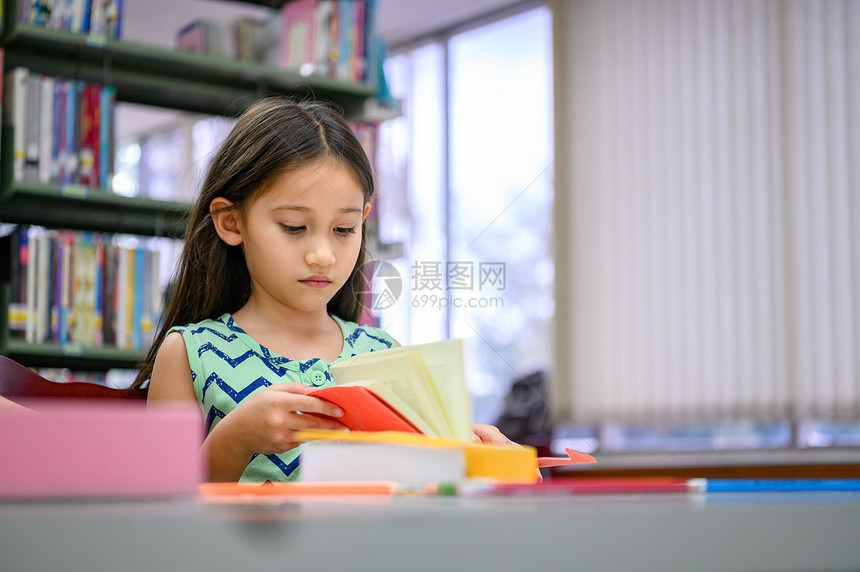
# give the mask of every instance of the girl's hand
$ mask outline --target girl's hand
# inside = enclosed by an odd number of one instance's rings
[[[492,425],[473,423],[472,428],[474,435],[473,441],[477,443],[510,446],[521,446],[506,437],[499,429]]]
[[[213,431],[221,433],[219,437],[228,441],[235,453],[246,458],[254,454],[265,454],[282,453],[298,445],[294,436],[296,431],[310,429],[344,430],[344,426],[334,418],[342,416],[343,412],[335,405],[323,400],[306,395],[315,390],[299,383],[294,382],[269,386],[246,399],[220,421]]]

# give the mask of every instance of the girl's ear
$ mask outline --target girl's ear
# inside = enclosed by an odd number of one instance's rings
[[[237,212],[232,202],[225,198],[221,197],[217,197],[210,202],[209,209],[210,213],[216,232],[223,241],[229,245],[236,246],[242,243],[243,239],[237,216]]]
[[[367,203],[364,207],[363,215],[361,220],[365,220],[367,217],[371,208],[371,204]]]

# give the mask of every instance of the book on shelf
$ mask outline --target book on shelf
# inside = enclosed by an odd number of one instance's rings
[[[464,374],[462,340],[445,340],[428,344],[393,348],[358,355],[331,365],[329,370],[335,385],[314,391],[312,395],[336,404],[345,412],[339,420],[351,430],[368,431],[398,430],[466,442],[472,441],[471,417],[472,405]]]
[[[8,71],[4,79],[4,124],[13,128],[13,181],[27,180],[47,184],[61,185],[76,184],[98,189],[110,190],[113,171],[114,125],[116,92],[114,88],[101,86],[39,74],[21,66]]]
[[[369,52],[368,47],[376,40],[369,34],[377,28],[372,20],[376,17],[375,0],[354,0],[350,2],[339,2],[335,0],[295,0],[284,5],[281,12],[281,23],[280,46],[277,63],[279,67],[307,75],[326,76],[345,81],[368,81],[367,66]]]
[[[9,337],[35,344],[52,342],[67,347],[116,347],[122,349],[145,349],[151,343],[161,310],[162,297],[161,262],[163,255],[175,260],[179,248],[177,243],[168,239],[135,239],[123,236],[80,231],[45,229],[41,227],[21,225],[3,239],[3,247],[0,251],[0,263],[9,279],[10,302],[8,309]]]
[[[253,61],[302,74],[329,77],[345,81],[370,81],[368,65],[376,40],[374,36],[376,27],[372,19],[376,17],[375,0],[291,0],[269,18],[239,17],[223,23],[204,18],[190,22],[182,27],[176,35],[175,44],[178,50],[230,59]]]
[[[315,41],[315,15],[317,7],[317,0],[296,0],[286,4],[283,8],[281,13],[282,29],[279,56],[280,67],[289,69],[300,70],[302,66],[313,61]]]
[[[116,39],[120,37],[122,15],[123,9],[123,0],[19,0],[18,5],[18,21],[42,27],[70,32],[104,36],[106,38]]]

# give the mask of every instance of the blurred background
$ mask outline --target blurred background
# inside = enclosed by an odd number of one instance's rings
[[[853,0],[655,0],[455,1],[379,0],[379,30],[386,43],[385,80],[396,110],[373,122],[370,143],[379,186],[372,227],[374,256],[390,265],[375,282],[387,295],[372,310],[372,319],[405,345],[458,336],[466,341],[468,378],[478,421],[497,423],[519,440],[547,447],[603,453],[604,464],[664,464],[704,456],[722,464],[763,462],[806,464],[860,459],[860,32],[860,2]],[[119,103],[114,193],[190,202],[213,151],[229,130],[233,120]],[[208,0],[125,0],[124,40],[173,47],[182,28],[199,19],[272,18],[279,14],[264,6]],[[160,261],[169,277],[171,255]]]

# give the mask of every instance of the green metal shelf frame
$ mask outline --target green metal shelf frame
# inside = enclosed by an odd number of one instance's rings
[[[108,347],[91,347],[72,345],[62,346],[56,343],[29,344],[17,339],[10,339],[6,344],[4,355],[16,361],[35,367],[59,367],[80,370],[90,370],[97,371],[115,368],[132,369],[138,369],[146,356],[146,352],[141,350],[125,350]]]
[[[116,195],[106,190],[93,189],[79,185],[44,184],[31,181],[12,181],[13,161],[13,128],[3,127],[0,146],[0,221],[8,223],[45,225],[50,227],[178,238],[182,237],[191,205],[186,203]]]
[[[6,69],[23,66],[40,73],[116,87],[118,100],[173,109],[229,116],[236,116],[249,105],[263,96],[277,94],[328,101],[336,106],[349,118],[360,117],[366,100],[375,94],[376,88],[373,83],[341,81],[330,78],[300,75],[257,63],[231,60],[196,54],[185,53],[134,42],[111,40],[15,22],[8,15],[0,43],[5,49]],[[5,0],[7,9],[15,0]]]

